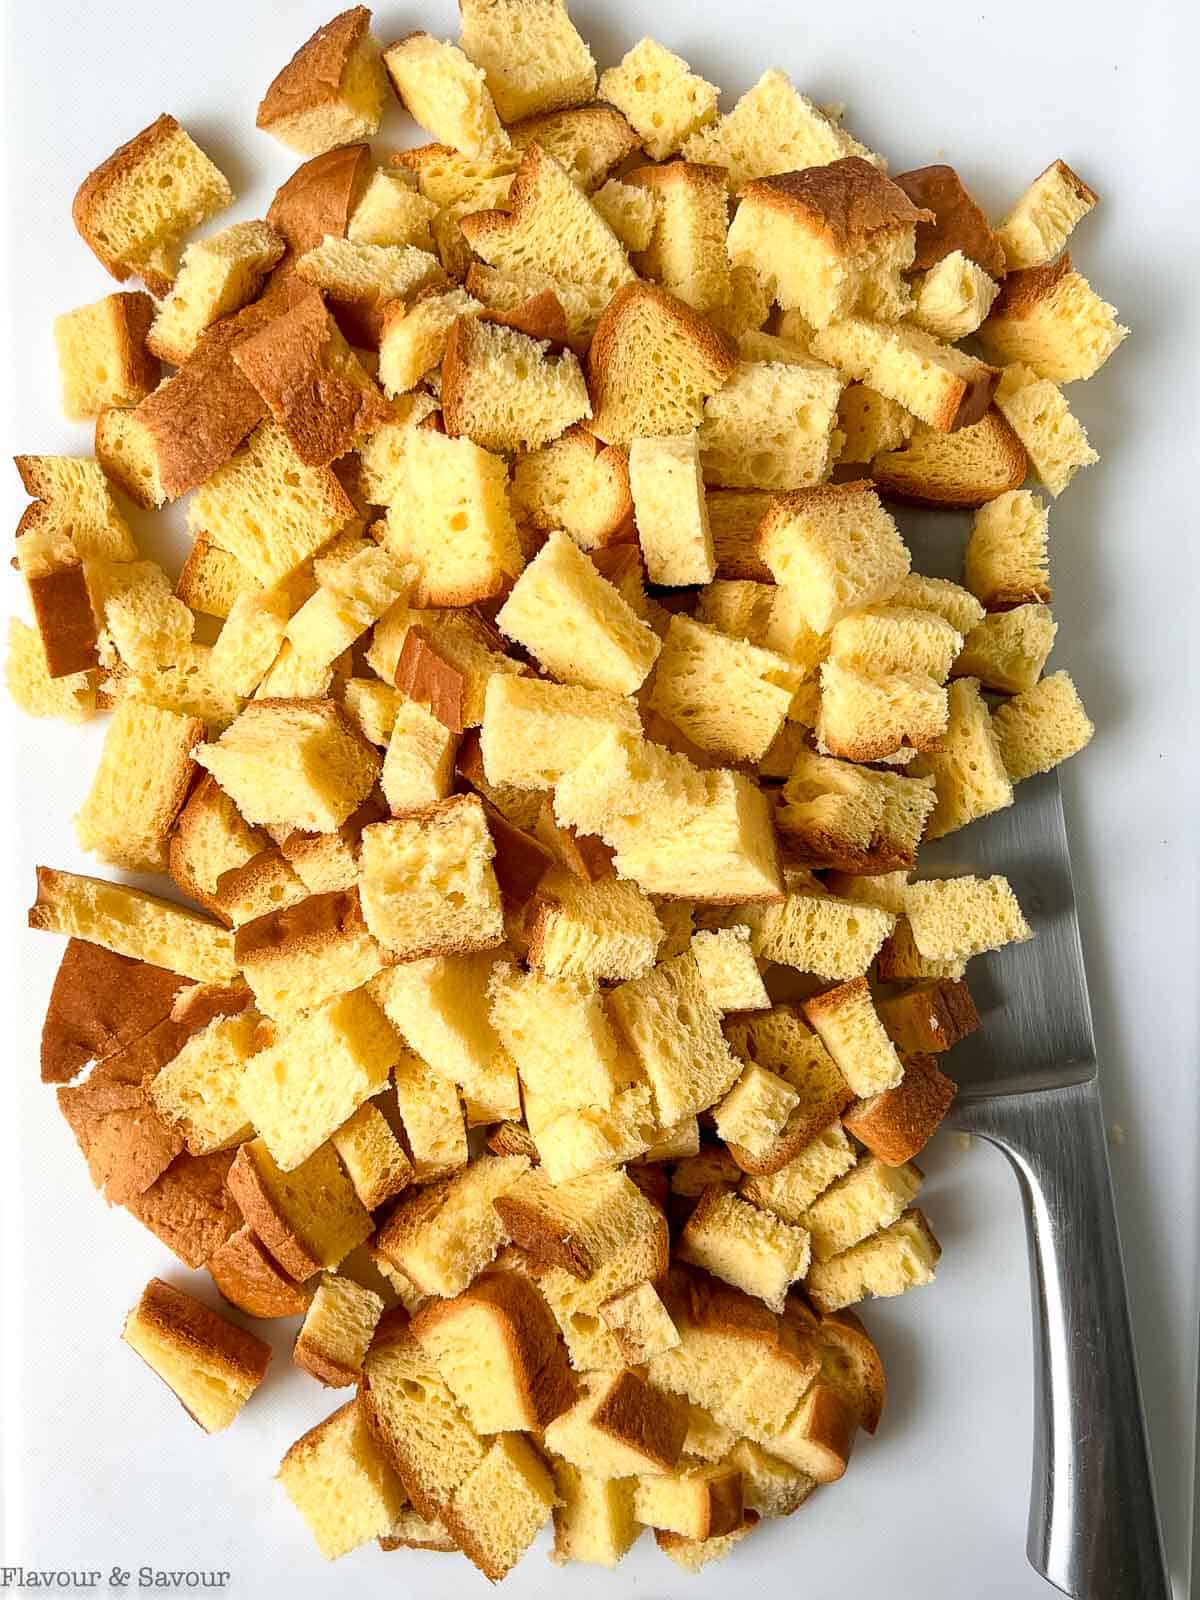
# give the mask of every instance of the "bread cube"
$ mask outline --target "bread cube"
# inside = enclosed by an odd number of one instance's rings
[[[637,1520],[647,1526],[663,1529],[689,1539],[705,1540],[726,1535],[742,1524],[743,1517],[741,1472],[735,1465],[686,1465],[672,1473],[638,1477],[634,1492],[634,1513]]]
[[[691,71],[686,61],[647,36],[625,53],[618,65],[603,72],[599,85],[599,96],[621,110],[642,141],[649,156],[658,162],[677,152],[687,137],[716,119],[719,90]]]
[[[629,481],[637,524],[638,537],[650,582],[679,586],[710,583],[716,570],[706,510],[697,435],[676,438],[634,438],[629,453]]]
[[[157,386],[160,375],[159,361],[145,346],[154,312],[153,302],[145,292],[117,293],[53,319],[61,379],[63,413],[68,419],[78,421],[97,417],[105,407],[133,407]]]
[[[392,84],[406,109],[435,139],[475,158],[506,148],[509,141],[499,119],[483,73],[458,47],[416,31],[384,50],[383,60]]]
[[[927,577],[921,574],[910,572],[893,591],[889,604],[933,612],[965,636],[984,617],[984,608],[968,590],[950,580]]]
[[[935,677],[918,672],[864,673],[828,659],[821,667],[821,699],[816,731],[820,750],[858,763],[885,760],[907,751],[938,749],[945,733],[949,714],[947,692]]]
[[[1012,490],[977,510],[964,558],[965,583],[988,611],[998,611],[1029,603],[1048,603],[1052,597],[1047,558],[1048,512],[1043,502],[1028,490]]]
[[[447,433],[467,435],[484,447],[501,453],[539,449],[581,419],[591,417],[591,408],[579,362],[570,350],[551,355],[549,344],[508,326],[461,315],[449,330],[442,365],[441,397]]]
[[[789,843],[789,860],[815,870],[834,868],[845,873],[883,873],[911,866],[936,797],[933,781],[863,768],[802,749],[795,759],[781,793],[782,803],[776,813],[776,825]]]
[[[277,264],[285,248],[284,240],[264,221],[249,221],[234,224],[205,239],[195,240],[184,251],[174,289],[158,309],[146,339],[147,347],[154,355],[179,367],[194,353],[202,335],[219,320],[241,309],[256,297],[268,272]]]
[[[304,156],[317,156],[334,148],[372,138],[378,131],[387,94],[387,79],[381,63],[379,45],[369,33],[371,14],[366,7],[358,6],[343,12],[316,31],[274,78],[258,107],[255,124]]]
[[[1115,308],[1100,299],[1083,276],[1073,269],[1069,253],[1064,253],[1056,262],[1010,273],[978,336],[985,351],[1000,364],[1024,364],[1038,376],[1058,384],[1093,377],[1130,331],[1118,323]]]
[[[915,420],[903,406],[881,394],[867,384],[854,382],[844,387],[838,400],[836,426],[844,440],[837,456],[838,464],[870,464],[880,453],[900,450],[912,436]]]
[[[913,764],[920,775],[933,777],[938,797],[926,825],[926,838],[941,838],[972,821],[1009,806],[1013,803],[1012,785],[1004,766],[1000,746],[976,678],[959,678],[948,687],[949,719],[939,749],[927,751]]]
[[[757,955],[768,960],[780,962],[828,979],[853,979],[865,972],[895,923],[895,916],[881,908],[853,904],[802,885],[789,891],[781,903],[765,907],[755,941]]]
[[[395,299],[410,299],[422,291],[446,287],[446,273],[435,255],[409,245],[371,245],[328,233],[299,255],[295,269],[299,278],[324,292],[341,328],[351,343],[373,349],[379,345],[386,306]]]
[[[396,708],[381,775],[382,788],[393,815],[429,809],[449,796],[454,780],[454,764],[459,740],[442,722],[423,706],[409,700],[401,700]]]
[[[738,1076],[739,1066],[721,1031],[719,1012],[709,1003],[695,959],[688,953],[659,964],[652,972],[622,984],[609,995],[609,1006],[617,1026],[631,1048],[651,1086],[662,1124],[668,1126],[713,1104],[728,1091]]]
[[[233,194],[227,180],[172,116],[165,113],[119,148],[86,177],[75,195],[71,213],[81,237],[112,276],[122,282],[132,274],[140,275],[150,293],[162,299],[172,288],[178,244],[190,231],[232,202]]]
[[[714,1121],[719,1136],[728,1143],[735,1144],[756,1158],[765,1155],[782,1133],[794,1108],[800,1104],[800,1097],[782,1077],[753,1064],[744,1067],[734,1086],[714,1110]]]
[[[1060,390],[1046,379],[1038,377],[1031,367],[1018,363],[1006,367],[996,393],[996,404],[1022,441],[1038,479],[1055,498],[1068,486],[1076,471],[1099,460],[1098,453],[1091,447],[1084,427],[1071,412]]]
[[[999,382],[999,371],[908,323],[890,323],[847,315],[817,331],[812,342],[811,355],[836,367],[847,377],[865,383],[902,406],[939,433],[948,433],[979,421],[987,411]]]
[[[391,966],[376,982],[372,990],[395,1027],[431,1068],[449,1082],[460,1084],[467,1095],[482,1102],[495,1089],[497,1076],[504,1071],[515,1079],[513,1068],[489,1019],[487,989],[495,957],[487,951],[475,954],[432,957]]]
[[[992,407],[976,422],[945,434],[917,421],[907,444],[901,449],[877,455],[871,463],[871,477],[886,498],[918,505],[973,508],[1016,488],[1026,479],[1029,462],[1022,442],[1000,412]]]
[[[904,1056],[904,1075],[900,1085],[860,1101],[844,1113],[843,1121],[847,1130],[876,1157],[890,1167],[900,1167],[920,1153],[938,1127],[952,1103],[956,1090],[955,1082],[940,1072],[932,1056],[917,1052]],[[895,1037],[899,1031],[889,1017],[888,1027]],[[928,980],[937,984],[944,980]]]
[[[842,376],[832,367],[801,357],[789,360],[741,360],[729,381],[706,401],[699,437],[704,477],[707,483],[775,491],[789,491],[822,483],[830,474]]]
[[[697,965],[709,1003],[722,1013],[767,1009],[770,1002],[753,954],[749,928],[739,923],[725,928],[698,931],[690,938],[690,948]]]
[[[658,1475],[671,1471],[678,1460],[686,1433],[686,1414],[677,1400],[653,1387],[630,1368],[613,1374],[598,1374],[585,1379],[585,1390],[574,1406],[549,1426],[544,1437],[547,1448],[581,1470],[605,1477],[627,1477],[637,1474]]]
[[[979,1029],[979,1019],[966,984],[961,981],[934,979],[921,983],[883,1000],[878,1004],[879,1015],[893,1040],[902,1051],[908,1053],[938,1053],[949,1049],[962,1038]]]
[[[717,631],[682,615],[674,615],[664,641],[647,702],[698,747],[728,762],[760,760],[777,736],[787,716],[798,681],[798,673],[785,658]]]
[[[934,213],[934,221],[918,225],[915,270],[925,272],[954,252],[959,252],[976,263],[994,279],[1002,278],[1006,269],[1004,252],[984,213],[966,188],[955,168],[939,163],[896,175],[894,180],[916,204]]]
[[[952,344],[975,332],[986,318],[1001,288],[977,263],[956,249],[923,274],[917,284],[911,318],[915,325],[932,335]]]
[[[1035,179],[998,226],[996,231],[1009,271],[1016,271],[1041,266],[1058,256],[1075,226],[1097,204],[1097,196],[1062,160],[1055,160]]]
[[[254,994],[259,1009],[272,1018],[286,1020],[370,981],[385,963],[385,955],[370,934],[363,919],[357,889],[311,894],[297,903],[259,915],[236,930],[235,955]]]
[[[492,1261],[505,1239],[504,1227],[491,1202],[508,1190],[530,1163],[523,1157],[481,1156],[460,1171],[404,1195],[378,1232],[375,1241],[380,1252],[424,1292],[450,1298],[460,1293]]]
[[[470,59],[483,69],[501,121],[511,123],[537,113],[583,104],[596,97],[596,67],[587,46],[571,22],[564,0],[467,0],[462,9],[462,48]]]
[[[955,675],[977,678],[984,687],[1007,693],[1017,693],[1032,689],[1040,677],[1058,630],[1048,607],[1024,603],[1010,610],[991,614],[976,626],[967,637],[954,668]]]
[[[727,168],[727,183],[735,195],[753,180],[779,173],[799,171],[853,156],[879,160],[792,86],[785,72],[770,68],[737,102],[732,111],[696,131],[684,142],[683,153],[688,161],[713,163]]]
[[[157,1278],[152,1278],[125,1323],[122,1338],[174,1392],[185,1409],[206,1432],[213,1433],[227,1428],[265,1376],[271,1353],[270,1346],[187,1294]]]
[[[491,862],[495,851],[481,802],[476,796],[456,796],[416,813],[364,828],[360,861],[360,890],[366,924],[384,947],[402,961],[433,955],[461,954],[490,948],[503,941],[504,931],[498,886]]]
[[[107,729],[101,758],[90,789],[74,822],[80,846],[98,855],[105,862],[132,870],[163,870],[166,866],[168,837],[189,790],[195,770],[190,751],[205,738],[205,724],[197,718],[183,716],[131,698],[118,703]]]
[[[233,803],[207,773],[194,788],[187,802],[179,813],[169,847],[168,869],[177,886],[189,897],[225,918],[216,898],[218,880],[226,871],[243,866],[266,847],[267,837],[249,828]]]
[[[637,135],[615,104],[594,103],[551,111],[524,118],[508,128],[514,151],[523,154],[531,144],[537,143],[560,162],[583,191],[589,195],[602,186],[609,173],[641,148]]]
[[[206,1264],[216,1286],[224,1298],[238,1309],[259,1319],[272,1319],[304,1314],[310,1301],[308,1291],[282,1270],[249,1226],[242,1228],[210,1255]]]
[[[533,1129],[536,1154],[548,1178],[557,1185],[605,1172],[648,1155],[656,1130],[651,1092],[646,1084],[638,1083],[619,1091],[608,1108],[591,1107],[544,1113],[535,1095],[526,1095],[525,1112]]]
[[[877,973],[880,982],[889,982],[936,978],[962,979],[965,969],[965,958],[934,959],[922,955],[914,941],[909,920],[906,915],[897,915],[893,932],[884,942],[879,951]]]
[[[927,675],[944,683],[962,646],[963,636],[940,616],[902,606],[885,605],[843,616],[830,630],[829,659],[864,674],[910,673]]]
[[[306,1312],[293,1348],[293,1361],[327,1387],[346,1387],[357,1382],[361,1376],[363,1360],[385,1305],[378,1295],[349,1278],[326,1274],[322,1276]]]
[[[903,1070],[897,1053],[876,1013],[865,977],[859,977],[815,996],[804,1002],[803,1012],[826,1046],[853,1092],[861,1098],[895,1086],[901,1081]]]
[[[513,512],[521,525],[541,532],[566,531],[582,549],[590,550],[614,542],[627,532],[633,517],[628,453],[619,447],[605,446],[587,429],[576,425],[539,451],[519,457],[514,466],[512,489]]]
[[[425,1183],[466,1165],[468,1158],[467,1138],[462,1108],[454,1083],[436,1072],[413,1051],[404,1051],[394,1069],[394,1083],[397,1103],[411,1155],[414,1183]]]
[[[552,1463],[558,1502],[554,1511],[554,1545],[550,1558],[556,1565],[577,1562],[613,1568],[636,1540],[642,1529],[633,1516],[634,1478],[607,1478],[581,1470],[567,1461],[555,1458]]]
[[[531,1443],[517,1434],[507,1433],[493,1442],[483,1461],[463,1481],[445,1514],[447,1528],[468,1557],[493,1581],[500,1581],[522,1556],[542,1526],[550,1519],[555,1498],[553,1481],[543,1459]]]
[[[787,1223],[727,1191],[715,1187],[705,1191],[679,1237],[678,1254],[681,1259],[710,1272],[749,1295],[760,1298],[773,1310],[781,1313],[789,1285],[808,1270],[811,1242],[805,1229]]]
[[[842,615],[887,598],[909,571],[909,557],[895,524],[870,486],[862,482],[793,491],[774,500],[759,525],[758,548],[776,581],[795,591],[805,620],[815,633],[825,633]]]
[[[293,1443],[281,1462],[277,1476],[285,1492],[305,1520],[323,1556],[331,1561],[390,1531],[406,1500],[404,1487],[373,1438],[363,1401],[355,1398]]]
[[[622,1083],[618,1044],[599,991],[580,979],[550,977],[536,970],[526,973],[506,963],[498,963],[492,973],[489,990],[491,1020],[504,1046],[512,1058],[526,1090],[536,1095],[543,1106],[562,1110],[609,1106]],[[571,1073],[563,1074],[563,1059],[571,1060]]]
[[[923,881],[910,886],[906,896],[906,910],[917,950],[926,958],[939,961],[964,960],[988,950],[997,950],[1012,942],[1024,942],[1034,936],[1006,879],[999,874],[985,879],[967,876]]]
[[[811,1235],[813,1259],[819,1263],[839,1254],[896,1221],[916,1195],[923,1179],[920,1170],[910,1164],[886,1165],[875,1156],[863,1156],[849,1172],[839,1178],[816,1199],[805,1216],[804,1225]]]
[[[627,182],[642,191],[653,202],[651,236],[636,254],[635,264],[642,275],[653,280],[702,315],[728,306],[732,297],[729,257],[724,243],[728,224],[728,198],[723,169],[676,160],[664,166],[640,167],[628,175]]]
[[[651,1283],[643,1281],[619,1292],[603,1303],[600,1309],[602,1318],[616,1341],[627,1364],[632,1366],[644,1364],[663,1351],[679,1343],[679,1336],[667,1310]]]
[[[1051,769],[1086,747],[1095,732],[1068,672],[1058,671],[1041,680],[1000,706],[993,715],[992,724],[1005,770],[1013,783]]]
[[[854,1150],[840,1123],[834,1120],[773,1173],[748,1174],[740,1179],[739,1192],[752,1203],[775,1214],[788,1223],[802,1226],[807,1211],[819,1194],[854,1165]]]
[[[888,1297],[934,1281],[934,1268],[942,1250],[921,1211],[911,1207],[899,1220],[842,1254],[812,1265],[805,1288],[814,1304],[824,1313],[836,1312],[869,1296]]]
[[[610,227],[625,249],[631,253],[645,251],[650,245],[654,235],[657,203],[656,196],[640,185],[611,178],[592,194],[593,206]]]
[[[183,1043],[182,1049],[157,1072],[147,1089],[156,1114],[166,1125],[179,1127],[193,1156],[233,1147],[254,1134],[240,1101],[239,1092],[245,1068],[262,1043],[261,1020],[253,1010],[230,1017],[218,1017]]]
[[[403,1191],[413,1178],[414,1168],[383,1113],[374,1102],[364,1102],[331,1136],[330,1141],[350,1177],[360,1201],[369,1210],[374,1210]]]
[[[57,718],[74,725],[88,721],[96,713],[98,672],[88,669],[56,677],[50,677],[45,650],[38,631],[15,618],[9,621],[8,644],[5,666],[5,679],[11,699],[28,715],[44,718]]]
[[[382,245],[409,245],[433,253],[434,244],[430,225],[438,210],[435,204],[417,191],[415,175],[405,170],[390,174],[381,168],[376,170],[353,211],[347,229],[347,237],[352,243]]]
[[[412,389],[442,362],[450,332],[458,318],[474,315],[482,305],[464,290],[453,288],[443,292],[427,291],[408,304],[403,301],[392,301],[384,309],[380,343],[379,381],[388,397],[394,397]]]
[[[696,1575],[710,1562],[726,1558],[740,1541],[757,1527],[758,1517],[749,1512],[738,1527],[725,1535],[699,1541],[660,1529],[655,1529],[655,1541],[659,1549],[680,1568],[691,1575]]]

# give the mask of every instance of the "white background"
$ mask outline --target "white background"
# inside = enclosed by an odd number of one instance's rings
[[[1182,1594],[1191,1509],[1197,1313],[1196,604],[1197,288],[1195,27],[1185,3],[1063,5],[1049,0],[790,7],[775,0],[661,0],[651,9],[624,2],[571,8],[603,67],[650,27],[732,98],[772,64],[819,101],[846,100],[847,126],[899,169],[949,159],[995,216],[1051,158],[1065,157],[1103,197],[1074,240],[1076,260],[1134,331],[1100,377],[1069,392],[1103,457],[1052,509],[1057,664],[1069,666],[1100,729],[1094,746],[1063,775],[1109,1122],[1124,1130],[1112,1152],[1161,1498],[1177,1589]],[[277,1325],[275,1374],[226,1436],[205,1438],[118,1339],[122,1317],[153,1271],[209,1292],[122,1211],[105,1211],[37,1069],[37,1033],[61,944],[22,930],[36,860],[87,871],[68,824],[88,784],[101,732],[30,723],[4,706],[0,758],[13,764],[0,800],[9,884],[3,921],[5,1190],[3,1562],[62,1567],[230,1568],[234,1594],[328,1595],[352,1583],[359,1595],[483,1593],[484,1579],[453,1558],[364,1550],[329,1572],[271,1476],[283,1450],[334,1403],[286,1360],[290,1324]],[[946,1249],[936,1287],[868,1310],[886,1360],[892,1395],[879,1439],[863,1443],[845,1480],[693,1581],[643,1541],[617,1574],[550,1567],[539,1547],[507,1584],[516,1596],[744,1594],[758,1588],[825,1600],[878,1592],[937,1600],[1019,1600],[1049,1593],[1023,1558],[1031,1432],[1029,1310],[1018,1194],[1001,1157],[944,1135],[929,1152],[926,1205]],[[89,432],[60,419],[50,317],[113,288],[72,229],[73,189],[94,163],[165,108],[174,112],[231,177],[239,206],[215,225],[260,214],[295,160],[252,126],[257,99],[279,66],[329,11],[315,0],[277,7],[258,0],[7,3],[4,36],[3,452],[89,452]],[[376,14],[385,41],[419,25],[444,36],[457,27],[449,0]],[[392,110],[379,145],[415,142],[414,129]],[[23,504],[14,472],[0,475],[9,526]],[[7,610],[24,609],[17,579],[5,570]]]

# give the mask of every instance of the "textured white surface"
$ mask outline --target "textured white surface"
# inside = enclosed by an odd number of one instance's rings
[[[1104,201],[1076,234],[1076,261],[1135,331],[1101,376],[1070,394],[1103,457],[1053,508],[1051,527],[1059,642],[1051,664],[1069,666],[1100,729],[1095,746],[1063,777],[1109,1121],[1124,1131],[1112,1150],[1161,1497],[1176,1582],[1182,1594],[1190,1518],[1197,1316],[1196,743],[1195,372],[1197,341],[1194,84],[1184,81],[1196,25],[1176,3],[950,5],[793,8],[768,0],[661,0],[652,12],[620,0],[571,7],[603,66],[650,27],[732,97],[774,64],[819,102],[846,101],[848,126],[899,169],[949,159],[995,215],[1056,155],[1076,165]],[[3,1072],[4,1277],[3,1564],[114,1569],[229,1569],[234,1595],[325,1596],[350,1583],[359,1595],[483,1593],[485,1580],[453,1558],[366,1550],[328,1572],[271,1475],[285,1447],[336,1403],[287,1362],[290,1323],[277,1328],[275,1377],[225,1437],[206,1439],[117,1338],[123,1315],[153,1271],[208,1289],[120,1211],[105,1212],[37,1070],[37,1036],[60,942],[21,931],[36,859],[87,871],[68,823],[86,789],[100,734],[23,721],[4,705],[0,763],[12,762],[3,790],[7,911],[0,932],[9,1059]],[[802,1594],[815,1600],[877,1592],[939,1600],[1032,1600],[1048,1592],[1023,1556],[1031,1424],[1028,1300],[1018,1192],[999,1156],[944,1136],[928,1154],[926,1205],[946,1248],[937,1287],[866,1311],[887,1362],[892,1397],[879,1439],[862,1443],[845,1481],[745,1544],[730,1563],[689,1580],[643,1540],[617,1574],[551,1568],[539,1547],[506,1585],[515,1596]],[[92,164],[164,109],[171,109],[228,172],[240,199],[229,219],[259,215],[294,160],[252,124],[257,98],[278,67],[331,6],[223,0],[188,8],[128,0],[114,6],[45,2],[4,8],[3,451],[88,451],[89,434],[60,420],[49,318],[113,288],[70,225],[72,191]],[[376,30],[387,39],[420,25],[444,36],[457,26],[449,0],[378,13]],[[23,503],[9,468],[0,486],[9,527]],[[415,140],[395,111],[383,130],[396,144]],[[6,611],[23,607],[16,575],[6,575]]]

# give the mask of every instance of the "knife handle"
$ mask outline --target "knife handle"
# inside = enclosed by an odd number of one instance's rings
[[[1024,1205],[1030,1257],[1035,1356],[1035,1438],[1027,1555],[1034,1568],[1062,1591],[1081,1600],[1170,1600],[1171,1592],[1158,1519],[1098,1087],[1094,1078],[1065,1087],[965,1101],[956,1111],[955,1124],[1001,1147],[1016,1171]]]

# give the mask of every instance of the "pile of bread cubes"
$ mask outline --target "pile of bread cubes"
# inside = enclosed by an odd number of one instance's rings
[[[772,68],[725,113],[717,89],[650,37],[602,75],[560,0],[463,0],[459,45],[416,32],[381,50],[362,6],[320,28],[267,89],[257,124],[306,158],[259,219],[188,238],[233,199],[227,180],[170,114],[158,118],[86,177],[73,204],[77,231],[115,279],[143,281],[57,319],[65,412],[95,423],[94,457],[19,457],[30,499],[15,545],[34,620],[11,623],[8,685],[24,710],[76,723],[106,713],[104,752],[75,824],[80,844],[110,868],[170,875],[166,895],[41,867],[30,926],[69,936],[45,1021],[42,1063],[96,1182],[247,1318],[300,1318],[293,1358],[320,1383],[354,1395],[286,1450],[277,1477],[327,1558],[364,1545],[458,1552],[498,1580],[552,1520],[554,1560],[615,1564],[647,1527],[666,1556],[692,1572],[845,1472],[855,1436],[880,1422],[884,1370],[853,1305],[931,1281],[940,1246],[920,1209],[918,1156],[955,1094],[937,1058],[980,1024],[963,975],[969,959],[1032,935],[1004,877],[913,878],[919,845],[1013,804],[1015,786],[1083,748],[1093,731],[1067,672],[1042,673],[1053,642],[1046,501],[1096,458],[1061,386],[1092,376],[1126,334],[1063,249],[1097,197],[1061,160],[1048,167],[994,228],[949,165],[886,176],[886,163]],[[267,1373],[268,1344],[206,1302],[154,1278],[123,1335],[207,1431],[227,1427]],[[892,509],[900,503],[973,511],[961,584],[915,573]],[[138,550],[121,505],[153,509],[185,496],[192,544],[177,583]],[[368,146],[392,90],[432,141],[379,160]]]

